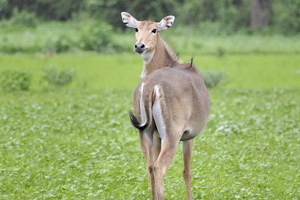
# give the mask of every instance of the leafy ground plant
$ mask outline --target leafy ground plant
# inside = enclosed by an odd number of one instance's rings
[[[219,83],[225,79],[225,74],[220,72],[208,72],[204,74],[203,73],[203,78],[206,86],[207,88],[211,88],[217,86]]]
[[[86,25],[81,32],[80,40],[79,41],[79,47],[84,50],[91,51],[95,51],[105,53],[112,53],[117,51],[121,49],[121,46],[115,44],[115,43],[112,37],[113,31],[112,26],[104,22],[100,23],[93,22]]]
[[[35,14],[28,12],[24,10],[20,12],[18,9],[14,9],[13,12],[12,16],[10,19],[3,22],[1,22],[5,24],[3,25],[8,27],[13,26],[20,26],[34,28],[36,27],[38,23],[38,19],[36,18]]]
[[[44,70],[43,79],[47,81],[50,85],[53,85],[61,87],[71,83],[74,77],[74,70],[70,69],[66,69],[58,70],[53,66],[50,66]]]
[[[129,122],[128,111],[132,109],[132,95],[142,69],[142,60],[133,55],[58,55],[48,58],[42,58],[32,55],[0,55],[0,66],[5,69],[16,70],[26,70],[32,74],[32,92],[6,93],[0,95],[0,199],[150,199],[151,195],[145,161],[140,147],[138,134]],[[209,90],[211,102],[211,110],[210,119],[204,131],[195,140],[192,162],[192,190],[194,199],[298,199],[300,185],[300,139],[300,122],[299,55],[226,55],[220,58],[213,56],[205,56],[195,59],[196,64],[202,72],[217,71],[226,72],[228,83],[219,85]],[[70,87],[57,90],[44,91],[37,79],[41,77],[44,65],[64,66],[69,62],[78,73]],[[183,161],[181,147],[167,172],[165,181],[166,199],[185,199],[186,195],[184,181],[182,177]],[[187,61],[191,55],[187,55],[182,58]],[[81,87],[82,81],[87,83],[85,87]]]
[[[3,90],[8,91],[12,91],[29,90],[31,79],[31,75],[29,72],[25,71],[19,71],[5,70],[0,73],[0,85]]]
[[[50,198],[69,199],[150,199],[151,194],[146,172],[146,165],[140,147],[138,134],[131,125],[128,116],[128,110],[132,109],[132,89],[121,89],[71,90],[58,90],[54,92],[39,92],[17,95],[9,93],[0,97],[0,193],[2,199],[46,199]],[[299,197],[300,178],[299,174],[300,166],[299,142],[300,126],[299,89],[222,89],[214,88],[210,93],[212,106],[210,120],[202,134],[195,139],[192,163],[192,190],[194,199],[295,199]],[[181,148],[179,148],[176,156],[167,172],[166,181],[166,199],[185,199],[186,195],[184,181],[182,177],[183,161]]]

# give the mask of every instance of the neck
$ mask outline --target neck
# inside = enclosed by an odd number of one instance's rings
[[[146,52],[142,54],[142,57],[144,62],[143,71],[141,75],[141,79],[145,77],[154,71],[165,67],[171,67],[177,63],[177,61],[170,53],[165,43],[159,34],[157,38],[157,43],[155,49],[149,52]]]

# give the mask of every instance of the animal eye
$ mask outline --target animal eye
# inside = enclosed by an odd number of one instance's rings
[[[135,28],[135,31],[138,32],[138,28]]]
[[[150,32],[155,33],[156,33],[157,29],[154,29]]]

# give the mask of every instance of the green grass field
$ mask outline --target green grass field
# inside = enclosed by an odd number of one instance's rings
[[[81,89],[85,88],[89,89],[108,88],[134,88],[140,80],[139,76],[142,70],[142,59],[139,55],[131,54],[104,55],[94,54],[81,54],[77,55],[71,54],[63,54],[50,57],[44,57],[38,54],[36,55],[19,54],[13,55],[0,55],[0,62],[1,70],[26,70],[32,73],[33,77],[32,90],[44,90],[40,83],[42,74],[45,68],[52,66],[63,69],[71,69],[75,70],[75,81],[69,88]],[[231,88],[298,88],[300,85],[300,56],[296,54],[288,55],[284,54],[266,55],[257,54],[243,55],[231,55],[220,57],[199,54],[201,55],[194,56],[194,62],[203,73],[210,72],[223,72],[228,77],[220,87]],[[186,54],[180,57],[184,61],[189,63],[191,56]]]
[[[131,125],[128,114],[128,110],[133,110],[132,99],[134,88],[140,80],[139,76],[142,70],[142,59],[131,51],[134,41],[134,32],[114,33],[112,37],[114,42],[124,48],[124,54],[98,54],[71,48],[67,53],[48,56],[44,52],[48,42],[62,35],[69,37],[70,41],[77,42],[80,23],[51,23],[41,23],[34,29],[11,26],[0,28],[0,74],[4,71],[28,71],[32,76],[30,91],[0,91],[0,200],[27,199],[150,199],[151,195],[149,182],[147,178],[145,161],[141,151],[137,132]],[[211,101],[211,112],[209,122],[201,135],[195,138],[192,162],[192,191],[194,199],[291,199],[295,200],[300,198],[300,50],[299,35],[287,37],[278,35],[236,35],[214,36],[189,28],[173,28],[163,33],[165,40],[178,51],[183,61],[188,62],[192,58],[202,73],[215,72],[224,74],[225,78],[217,87],[209,89]],[[167,172],[165,179],[165,199],[186,199],[185,185],[182,176],[183,165],[182,150],[181,147]],[[43,75],[48,66],[53,66],[58,69],[72,69],[75,73],[72,84],[62,87],[57,87],[46,84]],[[13,54],[3,54],[3,52],[20,52]]]
[[[32,82],[30,91],[12,93],[0,91],[0,199],[150,199],[151,195],[146,173],[146,166],[140,147],[137,131],[131,126],[127,112],[132,109],[132,95],[135,86],[138,82],[142,67],[142,60],[137,54],[119,54],[119,55],[75,54],[63,54],[50,57],[23,54],[9,55],[0,55],[0,70],[26,70],[32,73]],[[192,162],[192,191],[194,199],[298,199],[300,195],[300,86],[300,56],[296,54],[275,54],[226,55],[222,57],[203,54],[194,57],[195,63],[202,72],[216,71],[226,73],[226,79],[218,86],[209,90],[212,105],[210,119],[203,133],[195,139],[195,143]],[[165,180],[166,199],[186,199],[185,185],[182,176],[183,163],[181,147],[167,172]],[[49,88],[41,83],[41,74],[50,64],[58,68],[74,69],[76,73],[73,84],[63,88]],[[190,55],[184,54],[181,59],[186,61],[190,60]]]

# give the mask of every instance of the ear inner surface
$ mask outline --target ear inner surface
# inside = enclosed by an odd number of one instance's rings
[[[137,20],[132,16],[128,13],[126,12],[121,12],[122,20],[125,25],[131,28],[137,28]]]
[[[163,30],[167,29],[172,26],[175,20],[175,17],[173,16],[167,16],[163,18],[159,23],[159,30]]]

